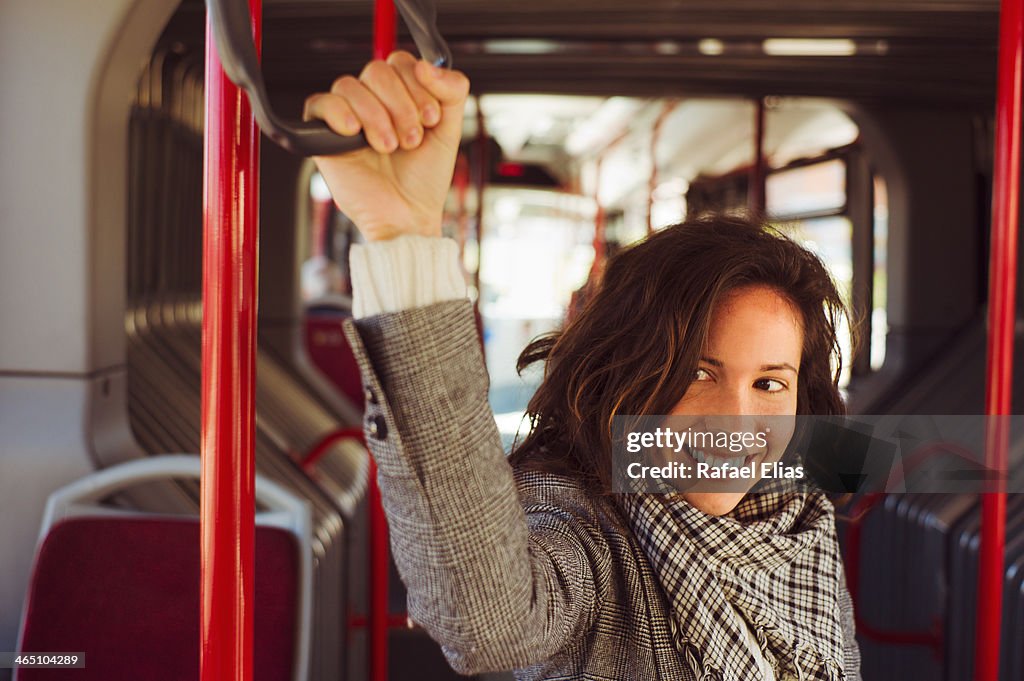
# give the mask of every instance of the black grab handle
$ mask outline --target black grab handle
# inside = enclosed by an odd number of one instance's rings
[[[246,0],[206,0],[207,8],[215,43],[224,71],[231,81],[247,93],[255,119],[264,134],[284,148],[301,156],[334,155],[364,148],[367,143],[364,134],[346,137],[337,134],[321,121],[285,122],[271,108],[252,36],[249,10]],[[433,0],[393,0],[403,18],[422,57],[437,66],[450,68],[452,61],[450,49],[436,26],[436,8]]]

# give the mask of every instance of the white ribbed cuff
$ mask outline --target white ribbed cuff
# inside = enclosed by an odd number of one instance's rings
[[[353,245],[350,251],[350,269],[353,293],[353,317],[359,318],[433,304],[442,301],[465,298],[467,294],[464,278],[458,261],[459,249],[455,241],[449,238],[405,235],[393,239]]]

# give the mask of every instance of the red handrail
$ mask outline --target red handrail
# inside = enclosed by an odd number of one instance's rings
[[[200,678],[204,681],[251,681],[253,677],[254,519],[254,471],[259,134],[247,100],[223,73],[208,23],[206,39],[206,82],[203,196],[204,226],[203,271],[201,475],[201,567]],[[259,50],[261,31],[261,0],[249,0],[255,42]]]
[[[304,470],[310,470],[324,454],[329,451],[332,446],[341,441],[348,439],[357,440],[364,448],[366,447],[365,436],[361,427],[352,427],[338,429],[329,433],[318,441],[301,460],[301,465]]]
[[[945,640],[945,634],[941,623],[935,622],[929,630],[911,630],[881,629],[866,620],[859,605],[862,537],[864,518],[887,496],[887,492],[873,492],[865,495],[856,500],[849,512],[850,520],[846,535],[846,549],[844,561],[849,590],[853,604],[857,632],[870,639],[883,643],[897,645],[917,645],[929,647],[937,657],[941,657]],[[927,444],[907,455],[903,465],[887,482],[887,487],[900,486],[908,473],[915,470],[929,459],[946,452],[959,455],[966,461],[973,461],[973,453],[953,443],[936,442]]]
[[[1024,42],[1024,0],[1002,0],[1001,6],[994,159],[989,284],[986,413],[992,416],[986,429],[986,460],[989,468],[1001,472],[1007,469],[1007,430],[1004,416],[1011,413],[1013,347],[1014,343],[1016,271],[1020,167],[1021,85]],[[980,559],[978,579],[978,606],[975,643],[975,681],[997,681],[999,670],[1005,542],[1005,480],[997,476],[998,491],[983,494]]]
[[[911,630],[879,629],[866,620],[859,605],[860,583],[860,570],[863,523],[865,516],[885,498],[886,493],[871,493],[859,498],[850,509],[851,520],[846,533],[846,545],[845,562],[848,587],[854,606],[854,613],[857,633],[870,639],[883,643],[898,645],[919,645],[927,647],[937,654],[941,654],[944,642],[944,634],[941,627],[937,625],[930,630],[915,631]]]

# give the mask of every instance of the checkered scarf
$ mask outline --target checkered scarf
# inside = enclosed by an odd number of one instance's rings
[[[802,681],[839,681],[843,680],[843,639],[838,606],[838,553],[832,504],[823,494],[802,492],[749,493],[731,514],[718,517],[705,514],[678,497],[658,494],[629,494],[621,497],[632,527],[667,596],[672,614],[670,622],[674,643],[699,681],[765,681],[759,660],[767,660],[779,681],[792,678]],[[760,650],[754,649],[748,632],[752,632]]]

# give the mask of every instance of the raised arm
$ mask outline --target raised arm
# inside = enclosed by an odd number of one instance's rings
[[[396,563],[408,590],[410,615],[438,641],[453,668],[464,673],[525,667],[550,657],[582,637],[595,617],[610,553],[598,528],[585,514],[535,503],[524,510],[487,401],[488,380],[476,332],[473,311],[462,284],[453,242],[440,238],[441,213],[457,154],[468,82],[460,72],[437,72],[405,53],[396,53],[386,62],[372,62],[358,79],[342,78],[329,94],[314,95],[307,103],[306,116],[322,118],[342,135],[365,129],[371,148],[347,156],[315,159],[338,204],[371,243],[353,253],[352,270],[357,319],[345,326],[367,389],[366,431],[375,460]]]

